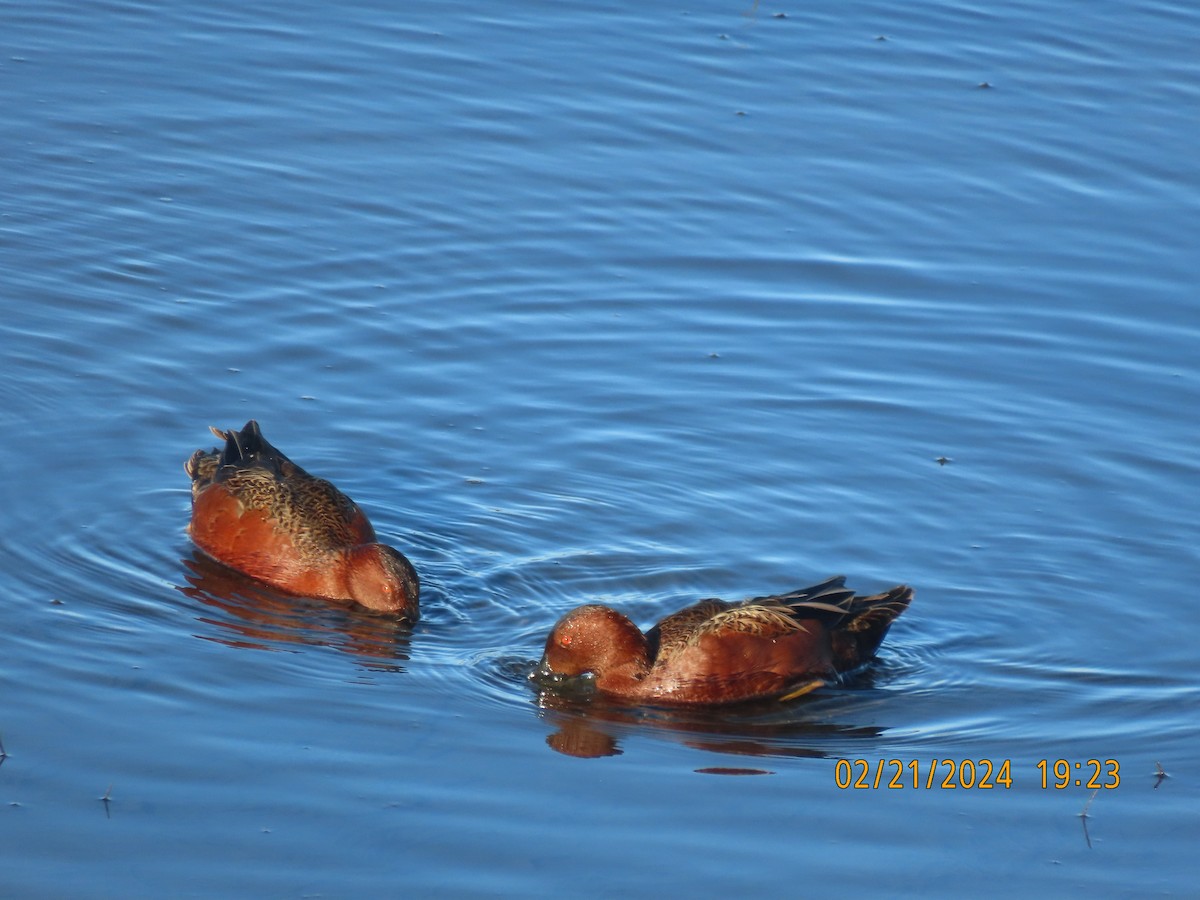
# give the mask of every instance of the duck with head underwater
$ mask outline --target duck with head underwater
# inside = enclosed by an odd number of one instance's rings
[[[914,591],[903,584],[878,595],[860,596],[844,586],[844,577],[835,577],[812,587],[736,603],[709,598],[666,617],[644,634],[626,615],[602,605],[582,605],[561,618],[548,636],[541,662],[530,678],[537,684],[553,689],[598,694],[611,700],[650,705],[685,706],[715,705],[774,698],[791,700],[864,665],[872,659],[894,620],[910,605]]]
[[[184,465],[192,481],[192,513],[188,532],[198,547],[218,562],[288,593],[337,601],[352,601],[373,611],[396,614],[413,623],[419,616],[419,579],[412,565],[398,550],[378,542],[373,528],[360,507],[328,481],[309,474],[265,440],[257,422],[251,419],[241,431],[210,429],[225,446],[209,451],[197,450]]]

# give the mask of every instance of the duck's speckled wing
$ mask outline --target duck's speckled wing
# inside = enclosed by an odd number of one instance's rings
[[[263,437],[256,422],[252,420],[240,431],[212,429],[213,433],[226,443],[220,451],[196,451],[186,467],[193,480],[193,497],[212,485],[219,485],[239,502],[244,509],[260,511],[281,532],[290,536],[298,549],[322,552],[335,548],[373,542],[376,538],[373,527],[357,505],[328,481],[310,474],[289,459]]]
[[[743,603],[717,613],[698,625],[687,638],[686,644],[696,644],[706,635],[744,634],[765,638],[772,638],[799,631],[806,631],[803,621],[796,617],[790,607],[770,599],[759,602]]]
[[[663,619],[646,632],[649,660],[668,657],[688,642],[697,629],[715,616],[737,605],[720,599],[704,599]]]

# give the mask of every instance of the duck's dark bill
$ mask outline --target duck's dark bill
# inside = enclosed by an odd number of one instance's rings
[[[591,698],[595,693],[595,677],[593,673],[587,672],[577,675],[569,676],[551,671],[544,658],[537,667],[530,673],[529,678],[540,690],[550,690],[567,697],[580,698]]]

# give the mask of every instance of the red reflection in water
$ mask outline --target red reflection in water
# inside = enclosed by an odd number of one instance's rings
[[[221,565],[198,551],[180,561],[187,570],[187,585],[177,587],[183,594],[220,612],[220,616],[198,616],[197,620],[212,630],[195,636],[237,648],[263,650],[281,650],[288,645],[329,646],[354,656],[370,668],[403,671],[402,661],[407,660],[411,628],[393,617],[376,615],[349,606],[343,607],[274,592],[267,586]]]

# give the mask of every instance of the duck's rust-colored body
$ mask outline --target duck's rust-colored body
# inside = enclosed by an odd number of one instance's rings
[[[546,686],[587,687],[614,700],[653,705],[713,705],[779,697],[785,699],[803,694],[871,660],[894,620],[908,607],[914,592],[903,584],[876,596],[858,596],[844,586],[844,578],[836,577],[815,586],[780,595],[752,599],[739,603],[707,599],[665,618],[644,634],[624,615],[606,606],[582,606],[565,615],[550,633],[540,665],[532,677]]]
[[[419,578],[409,561],[394,548],[377,542],[373,527],[359,507],[327,480],[310,475],[265,440],[257,423],[251,419],[241,431],[210,429],[225,446],[211,451],[197,450],[184,465],[192,481],[193,506],[189,532],[199,548],[221,563],[289,593],[338,601],[351,601],[376,611],[398,614],[413,622],[418,618]]]

